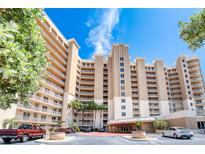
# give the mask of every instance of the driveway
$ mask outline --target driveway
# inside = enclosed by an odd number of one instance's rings
[[[162,135],[158,134],[148,134],[149,137],[156,138],[156,140],[144,141],[132,141],[122,137],[122,136],[126,136],[131,134],[122,134],[104,133],[78,133],[74,134],[70,134],[66,136],[66,141],[57,142],[53,143],[39,143],[38,140],[32,140],[25,143],[21,143],[20,141],[15,141],[10,144],[25,145],[37,145],[41,144],[46,145],[44,144],[55,145],[205,145],[205,135],[201,134],[195,134],[195,136],[191,139],[181,139],[165,138],[160,136]],[[2,140],[0,140],[0,144],[4,144]]]

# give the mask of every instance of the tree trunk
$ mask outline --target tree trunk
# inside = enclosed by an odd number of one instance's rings
[[[101,112],[100,115],[100,128],[101,130],[101,126],[102,114],[102,110],[99,112]]]
[[[82,112],[82,127],[84,124],[84,109]]]

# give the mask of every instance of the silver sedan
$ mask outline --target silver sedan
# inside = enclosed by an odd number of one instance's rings
[[[193,137],[194,133],[188,129],[181,127],[172,127],[162,132],[162,136],[165,137],[172,137],[176,139],[179,138],[184,138],[191,139],[189,138]]]

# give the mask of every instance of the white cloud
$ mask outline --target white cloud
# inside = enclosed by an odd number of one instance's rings
[[[94,54],[98,54],[107,55],[111,48],[111,41],[113,37],[112,36],[112,32],[115,26],[118,24],[119,20],[119,10],[115,8],[113,9],[107,9],[103,11],[98,24],[90,30],[89,35],[89,36],[86,40],[86,42],[90,45],[94,47]],[[87,23],[89,27],[91,25],[89,24],[90,18],[88,22]]]

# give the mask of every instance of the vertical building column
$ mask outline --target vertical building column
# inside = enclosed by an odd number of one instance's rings
[[[145,60],[142,58],[137,58],[136,60],[136,64],[138,80],[138,85],[139,93],[138,91],[139,99],[139,107],[140,117],[148,117],[149,115],[149,106],[148,95],[147,84],[146,75],[145,64]]]
[[[95,55],[95,73],[94,90],[94,99],[95,103],[99,104],[103,104],[103,66],[104,68],[103,60],[103,56],[99,55]],[[100,127],[100,123],[101,121],[101,126],[103,126],[103,114],[101,119],[100,117],[100,111],[96,111],[95,126],[95,128],[99,128]]]
[[[157,61],[154,61],[154,64],[155,68],[157,85],[158,97],[160,109],[160,115],[164,115],[169,114],[169,104],[167,91],[167,87],[165,78],[164,65],[163,61],[159,60],[155,60]]]
[[[63,107],[62,120],[66,122],[62,125],[65,127],[71,127],[73,123],[72,114],[73,114],[71,109],[70,111],[68,108],[68,103],[69,105],[70,101],[75,99],[76,80],[77,72],[78,56],[78,52],[79,46],[75,40],[74,39],[70,39],[72,40],[69,40],[69,48],[67,61],[66,74],[65,84],[64,95]]]
[[[128,53],[128,46],[121,44],[114,44],[112,48],[112,73],[113,89],[113,93],[114,113],[114,120],[119,119],[133,118],[132,98],[131,87],[130,65],[130,61]]]
[[[113,80],[112,75],[112,58],[110,55],[108,58],[108,121],[110,120],[114,120],[114,109],[113,94],[113,82],[112,78]]]
[[[176,67],[178,72],[180,85],[181,89],[183,104],[184,111],[185,110],[195,110],[195,107],[193,99],[193,95],[191,87],[191,83],[187,65],[186,58],[185,56],[182,56],[177,59]]]

